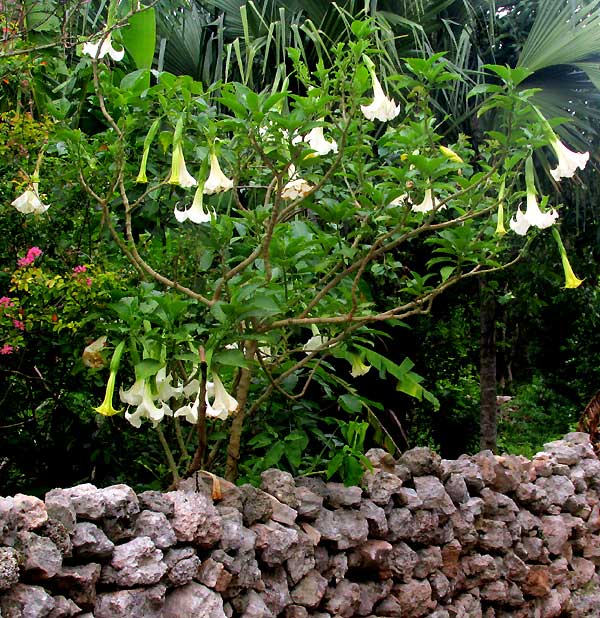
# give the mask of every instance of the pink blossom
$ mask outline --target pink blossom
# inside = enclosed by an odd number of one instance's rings
[[[14,306],[14,302],[8,297],[4,296],[0,298],[0,306],[6,307],[10,307]]]
[[[13,346],[12,346],[8,344],[4,344],[0,349],[0,355],[11,355],[14,350]]]
[[[14,327],[19,330],[25,330],[25,326],[24,322],[20,320],[14,319],[13,322]]]
[[[91,287],[92,285],[92,279],[88,277],[86,280],[86,283],[88,287]]]
[[[31,265],[35,260],[38,257],[43,253],[39,247],[35,246],[29,249],[26,256],[18,259],[17,263],[19,267],[23,267]]]
[[[78,265],[73,268],[73,273],[77,274],[86,272],[87,271],[87,267],[84,265]]]

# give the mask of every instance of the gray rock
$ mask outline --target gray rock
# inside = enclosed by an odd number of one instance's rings
[[[72,532],[75,526],[76,520],[76,513],[71,500],[68,495],[64,493],[62,489],[55,489],[47,493],[45,497],[45,502],[46,508],[49,518],[59,521],[68,532]]]
[[[99,527],[90,522],[77,523],[74,529],[72,540],[74,556],[81,559],[85,558],[100,559],[109,557],[113,553],[114,544]]]
[[[397,494],[402,486],[402,480],[395,475],[383,470],[375,470],[372,472],[366,472],[363,476],[362,482],[366,493],[375,504],[384,506],[391,500],[393,495]]]
[[[409,540],[413,538],[416,529],[414,521],[414,515],[408,508],[393,508],[388,515],[388,534],[386,538],[391,542],[395,542],[403,540]]]
[[[161,512],[156,512],[149,510],[143,510],[136,519],[134,530],[136,536],[147,536],[151,538],[155,546],[160,549],[166,549],[174,545],[177,541],[176,535],[165,514]]]
[[[133,489],[123,484],[117,484],[100,490],[104,503],[104,517],[117,518],[127,517],[139,513],[140,509],[138,499]]]
[[[437,477],[433,476],[423,476],[414,478],[415,489],[418,497],[421,500],[423,509],[432,510],[437,510],[444,514],[449,515],[456,511],[456,508],[450,497],[446,492],[443,485]]]
[[[274,497],[269,495],[272,505],[272,513],[271,517],[273,521],[289,526],[293,526],[296,521],[298,514],[296,510],[281,502]]]
[[[63,489],[56,489],[46,494],[46,500],[57,500],[57,496],[61,494],[70,500],[72,506],[78,518],[90,520],[98,520],[105,516],[106,511],[103,493],[94,485],[86,483],[71,488]]]
[[[460,474],[450,474],[444,485],[446,491],[454,503],[457,506],[468,501],[470,497],[465,480]]]
[[[63,566],[59,572],[53,579],[53,585],[58,592],[62,592],[84,610],[92,610],[96,600],[96,583],[100,577],[101,567],[99,564],[91,563],[80,566]]]
[[[225,591],[229,585],[233,577],[231,573],[227,571],[225,565],[210,558],[208,558],[199,567],[195,578],[202,584],[219,592]]]
[[[72,543],[70,534],[60,521],[49,518],[42,526],[37,529],[37,533],[41,536],[49,538],[56,546],[64,559],[72,556]]]
[[[274,569],[267,569],[263,570],[262,578],[265,586],[265,590],[263,594],[263,601],[274,616],[279,616],[286,607],[292,604],[292,601],[289,590],[286,572],[283,567],[277,567]]]
[[[424,579],[441,567],[443,563],[441,549],[436,546],[430,546],[417,551],[418,560],[413,572],[413,576],[419,579]]]
[[[297,511],[299,516],[309,519],[314,519],[319,513],[323,505],[323,497],[309,489],[308,487],[300,486],[295,488],[295,492],[298,503]]]
[[[94,618],[163,618],[163,610],[166,588],[163,584],[146,588],[142,588],[112,592],[100,593],[97,598],[94,610]],[[180,616],[187,616],[192,614],[180,614]]]
[[[417,492],[412,488],[407,487],[403,487],[398,490],[396,503],[397,502],[399,506],[403,506],[407,508],[412,511],[416,510],[422,507],[422,500],[418,496]]]
[[[565,476],[551,476],[549,477],[541,477],[536,480],[535,484],[546,492],[547,497],[551,504],[558,505],[563,505],[575,492],[575,488],[570,479]]]
[[[309,536],[301,532],[298,532],[298,541],[296,545],[293,549],[293,553],[285,562],[286,569],[292,584],[295,584],[310,571],[315,568],[315,556],[314,545]]]
[[[469,490],[475,493],[479,493],[485,485],[481,470],[477,464],[472,461],[467,455],[462,455],[456,460],[442,460],[441,465],[441,472],[442,480],[446,480],[451,474],[457,474],[463,478]]]
[[[265,492],[261,491],[251,485],[247,484],[239,488],[242,507],[243,518],[243,522],[245,526],[249,527],[258,522],[266,522],[271,518],[273,511],[273,505],[269,495]]]
[[[256,542],[255,546],[260,559],[268,565],[273,566],[281,564],[293,555],[295,545],[298,543],[299,537],[298,532],[292,528],[288,528],[272,521],[265,524],[255,524],[252,529],[256,534]]]
[[[19,569],[17,552],[14,548],[6,547],[0,547],[0,592],[7,590],[19,581]]]
[[[381,507],[377,506],[369,500],[363,500],[360,507],[359,512],[366,518],[369,531],[369,536],[376,538],[385,538],[388,531],[388,524],[385,512]]]
[[[269,469],[261,473],[261,489],[267,493],[273,496],[283,503],[294,509],[298,509],[299,503],[296,493],[296,488],[293,476],[287,472],[275,469]]]
[[[234,597],[231,601],[233,607],[237,610],[240,615],[240,618],[274,618],[274,615],[267,606],[262,596],[254,590],[250,590],[245,594],[239,597]]]
[[[393,595],[397,600],[402,612],[401,617],[414,618],[427,615],[435,608],[436,604],[431,595],[432,593],[431,586],[428,580],[411,580],[406,583],[396,585],[393,589]]]
[[[174,505],[168,494],[165,494],[161,492],[149,490],[141,493],[138,496],[139,505],[141,509],[144,509],[162,513],[168,517],[173,515],[174,511]]]
[[[328,584],[327,580],[318,571],[314,570],[306,575],[291,591],[291,598],[295,604],[310,608],[316,608],[325,594]]]
[[[167,494],[172,500],[174,505],[174,512],[171,522],[172,527],[179,542],[190,542],[202,548],[209,548],[213,546],[220,540],[222,531],[221,520],[218,513],[209,498],[200,493],[192,494],[181,491],[174,491]]]
[[[479,533],[479,546],[485,551],[495,551],[508,549],[512,544],[512,540],[505,522],[482,519],[477,524],[477,529]]]
[[[48,618],[69,618],[73,616],[81,614],[81,608],[75,603],[72,600],[60,595],[52,597],[55,604],[53,609],[48,616]]]
[[[50,539],[39,536],[32,532],[23,531],[18,534],[15,547],[22,555],[22,569],[31,577],[35,579],[48,579],[54,577],[59,571],[62,565],[62,556],[59,550]]]
[[[567,444],[564,440],[555,441],[544,444],[544,451],[552,455],[559,464],[565,464],[569,466],[576,465],[580,461],[580,456],[576,448]]]
[[[360,503],[362,495],[362,491],[360,487],[354,486],[347,487],[341,483],[335,483],[331,482],[326,484],[326,492],[325,503],[331,508],[336,509],[344,507],[349,507],[358,506]]]
[[[344,579],[334,586],[330,586],[326,592],[324,606],[326,610],[335,615],[344,618],[349,618],[355,614],[355,611],[360,602],[360,589],[359,585],[348,580]]]
[[[357,546],[366,541],[369,531],[369,527],[365,516],[358,511],[344,509],[340,509],[333,511],[323,509],[313,524],[314,528],[320,533],[323,539],[330,541],[336,541],[338,550],[346,549]]]
[[[231,507],[219,507],[219,513],[221,517],[222,534],[219,545],[222,549],[247,552],[253,550],[256,542],[256,534],[252,531],[244,527],[242,513],[236,509]]]
[[[201,562],[192,547],[177,549],[169,549],[166,553],[164,559],[167,569],[167,580],[171,586],[175,587],[182,586],[192,581],[197,575]]]
[[[110,563],[102,568],[101,582],[108,584],[115,584],[122,587],[131,587],[141,585],[150,585],[158,583],[167,570],[167,566],[162,559],[164,554],[157,549],[149,537],[139,537],[124,544],[115,547]]]
[[[417,564],[419,559],[417,553],[404,542],[400,542],[394,545],[389,557],[389,563],[393,574],[405,582],[410,580],[412,577],[414,569]]]
[[[27,585],[19,583],[12,587],[10,591],[0,597],[0,607],[2,618],[46,618],[54,608],[56,602],[41,586]]]
[[[182,618],[186,617],[203,618],[228,618],[223,610],[223,601],[220,595],[200,584],[193,582],[176,589],[167,594],[162,614],[163,618]]]
[[[0,497],[0,544],[7,545],[12,545],[16,536],[17,529],[16,522],[16,517],[14,509],[14,499],[11,497]]]
[[[375,605],[390,594],[393,583],[391,579],[374,582],[370,581],[362,583],[358,583],[359,589],[359,600],[355,612],[357,616],[368,616],[372,612]]]
[[[47,521],[48,515],[44,502],[38,498],[33,496],[29,496],[18,493],[13,498],[13,511],[15,518],[17,531],[28,531],[37,529]]]
[[[431,475],[438,476],[441,470],[441,457],[426,447],[417,447],[403,453],[400,458],[399,462],[407,468],[413,476],[422,476]]]

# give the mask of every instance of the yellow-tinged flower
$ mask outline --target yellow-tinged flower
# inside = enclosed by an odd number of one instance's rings
[[[505,180],[503,179],[500,187],[499,194],[499,203],[498,207],[496,233],[497,235],[502,236],[506,234],[507,232],[504,225],[504,207],[503,200],[505,188]]]
[[[374,97],[372,103],[366,106],[361,105],[361,110],[363,114],[367,119],[372,120],[377,119],[381,121],[389,121],[396,117],[400,112],[400,105],[396,106],[395,101],[386,96],[378,79],[373,68],[369,67],[373,85],[373,91]]]
[[[351,363],[351,377],[359,377],[364,375],[371,369],[371,365],[365,364],[359,354],[350,353]]]
[[[582,284],[584,280],[577,277],[574,272],[570,264],[563,242],[557,229],[553,228],[552,232],[558,247],[565,276],[565,289],[573,289],[578,287]]]
[[[569,149],[555,136],[555,140],[551,141],[551,145],[555,152],[558,159],[558,163],[556,168],[551,171],[551,175],[557,182],[562,178],[569,178],[573,176],[578,168],[582,170],[584,169],[589,159],[589,152],[579,153],[574,152]]]
[[[110,373],[103,402],[98,407],[94,408],[96,412],[105,416],[111,416],[120,412],[120,410],[115,409],[112,404],[117,373],[120,365],[120,360],[125,346],[125,342],[121,341],[114,350],[110,365]]]
[[[183,188],[188,188],[197,185],[197,181],[187,170],[185,162],[181,142],[173,145],[171,174],[168,183],[178,185]]]
[[[82,52],[88,55],[95,59],[100,59],[109,54],[114,61],[120,61],[124,58],[125,49],[117,50],[112,46],[111,32],[103,40],[97,40],[97,42],[91,42],[91,41],[84,43]]]
[[[112,402],[114,391],[117,372],[115,371],[111,371],[109,377],[103,402],[97,407],[93,409],[100,414],[106,416],[111,416],[119,413],[121,410],[113,408]]]
[[[144,146],[142,159],[140,167],[140,170],[136,179],[136,183],[146,183],[148,182],[146,173],[147,161],[151,144],[158,130],[160,123],[160,118],[155,120],[152,124],[144,141]]]
[[[192,204],[190,208],[186,210],[180,210],[175,207],[174,212],[175,217],[178,222],[184,222],[187,220],[197,224],[210,222],[216,215],[214,209],[205,209],[203,203],[203,197],[204,185],[200,184],[196,190]]]
[[[39,196],[38,187],[38,182],[32,182],[32,183],[27,190],[14,200],[11,203],[18,211],[24,214],[40,214],[45,212],[50,206],[43,204]]]
[[[439,148],[440,152],[444,155],[450,160],[457,163],[462,163],[464,162],[462,158],[451,149],[440,144]]]
[[[233,186],[233,181],[224,174],[221,169],[216,154],[213,152],[210,157],[210,162],[211,164],[209,176],[204,185],[203,192],[209,195],[230,190]]]

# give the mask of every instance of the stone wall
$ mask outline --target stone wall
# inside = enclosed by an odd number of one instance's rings
[[[531,461],[515,456],[494,456],[489,452],[444,461],[425,447],[404,453],[397,463],[379,449],[367,453],[376,470],[365,475],[362,488],[324,482],[315,478],[294,478],[276,469],[263,473],[262,491],[247,485],[238,488],[205,475],[184,481],[177,491],[136,493],[124,484],[101,489],[88,484],[48,492],[45,501],[22,495],[0,499],[0,606],[3,618],[31,618],[80,616],[100,618],[309,618],[367,617],[509,618],[600,617],[600,509],[600,466],[586,434],[573,433],[549,445]]]

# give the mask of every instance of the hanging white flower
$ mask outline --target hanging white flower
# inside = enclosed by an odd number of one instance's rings
[[[423,201],[419,204],[412,204],[412,211],[416,212],[425,213],[429,212],[435,209],[438,204],[437,200],[433,196],[432,189],[427,189],[425,192]],[[439,208],[441,210],[445,208],[445,205]]]
[[[211,153],[210,160],[211,164],[209,176],[204,185],[203,192],[209,195],[230,190],[233,186],[233,181],[225,176],[220,167],[216,154]]]
[[[95,42],[90,41],[83,44],[83,53],[88,55],[95,59],[100,59],[108,54],[115,61],[120,61],[124,58],[125,49],[117,50],[112,46],[111,32],[102,40]]]
[[[43,204],[39,196],[38,187],[38,182],[33,182],[27,190],[14,200],[11,203],[18,211],[24,214],[40,214],[45,212],[50,206]]]
[[[307,181],[296,174],[295,165],[289,164],[288,173],[290,179],[284,186],[282,190],[281,197],[286,200],[294,200],[304,198],[312,189],[312,185]]]
[[[584,169],[589,159],[589,152],[579,153],[574,152],[569,149],[557,138],[550,143],[555,152],[558,159],[558,166],[550,172],[554,180],[558,181],[562,178],[569,178],[573,176],[578,168],[582,170]]]
[[[203,194],[204,186],[200,184],[196,190],[192,204],[190,208],[186,210],[180,210],[175,207],[174,214],[177,221],[181,223],[189,220],[194,223],[198,224],[210,222],[216,215],[214,210],[205,209],[203,203]]]
[[[188,188],[197,185],[197,181],[187,170],[185,162],[181,142],[173,146],[172,159],[172,165],[171,174],[168,183],[178,185],[183,188]]]
[[[400,112],[400,105],[396,106],[395,101],[386,96],[376,75],[373,69],[370,69],[373,85],[374,98],[371,104],[367,105],[361,105],[361,110],[363,114],[367,119],[372,120],[389,121],[396,117]]]
[[[314,152],[314,155],[307,155],[310,156],[319,155],[324,156],[331,152],[336,153],[338,152],[338,144],[333,140],[327,140],[324,135],[324,131],[322,126],[314,128],[303,137],[299,135],[293,138],[292,144],[297,144],[303,141],[307,143]]]
[[[142,392],[141,400],[134,413],[125,412],[125,417],[135,428],[140,428],[142,419],[146,418],[152,422],[154,427],[163,419],[165,415],[172,415],[171,409],[165,401],[159,401],[160,407],[154,404],[156,398],[152,393],[151,384],[144,380],[144,384]]]
[[[206,415],[210,417],[217,418],[224,420],[229,416],[229,414],[236,411],[239,405],[236,399],[227,392],[222,382],[217,374],[213,372],[213,378],[212,391],[209,395],[207,388],[207,395],[213,398],[212,404],[207,405]]]

